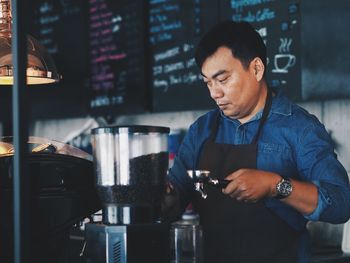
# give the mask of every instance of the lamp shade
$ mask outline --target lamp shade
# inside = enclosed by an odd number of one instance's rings
[[[60,78],[53,60],[47,51],[36,39],[31,36],[27,36],[27,68],[26,72],[27,80],[27,84],[31,85],[34,84],[47,84],[57,82],[61,79]],[[11,29],[12,25],[11,4],[10,0],[0,0],[0,85],[13,85],[13,74],[12,37]]]
[[[27,78],[27,84],[31,85],[34,84],[47,84],[51,83],[58,82],[60,78],[53,60],[50,55],[46,50],[34,37],[28,36],[27,39],[27,68],[26,72]],[[0,85],[13,85],[13,71],[12,54],[11,37],[5,36],[0,36]]]

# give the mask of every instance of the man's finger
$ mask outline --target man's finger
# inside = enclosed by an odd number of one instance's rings
[[[240,169],[232,173],[226,177],[224,178],[227,180],[235,180],[241,176],[246,170],[247,169]]]

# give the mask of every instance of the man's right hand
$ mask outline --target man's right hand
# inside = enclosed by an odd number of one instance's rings
[[[177,190],[168,182],[166,185],[165,194],[161,204],[161,215],[162,221],[168,222],[172,222],[178,220],[181,215],[180,200],[180,196]]]

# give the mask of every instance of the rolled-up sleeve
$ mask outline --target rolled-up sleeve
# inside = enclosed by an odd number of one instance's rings
[[[314,183],[318,189],[318,205],[311,214],[303,216],[307,219],[314,221],[320,221],[332,223],[344,223],[350,218],[350,190],[347,172],[337,158],[334,149],[332,141],[322,124],[318,123],[314,123],[305,127],[299,141],[298,154],[297,160],[299,173],[303,180]]]
[[[196,128],[196,125],[191,125],[183,141],[175,158],[173,167],[171,168],[168,175],[168,179],[173,186],[180,192],[184,202],[188,202],[190,198],[194,188],[194,184],[190,177],[187,174],[187,170],[194,169],[195,157],[195,147],[194,136]]]

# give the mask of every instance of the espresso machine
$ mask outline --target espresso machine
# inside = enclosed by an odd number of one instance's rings
[[[170,225],[161,221],[161,204],[165,191],[165,182],[168,165],[168,138],[169,128],[154,126],[115,126],[96,128],[92,130],[92,142],[96,184],[97,192],[103,207],[102,214],[102,221],[85,224],[86,254],[87,263],[98,262],[111,263],[170,262],[170,252],[169,235]]]
[[[30,238],[31,262],[42,263],[61,263],[71,262],[71,246],[70,232],[73,226],[101,209],[101,205],[94,184],[94,178],[92,156],[70,145],[40,137],[28,137],[28,174],[31,186],[30,197]],[[8,263],[13,262],[13,252],[14,248],[13,239],[13,158],[15,150],[12,137],[1,137],[0,142],[0,258],[0,263]]]

